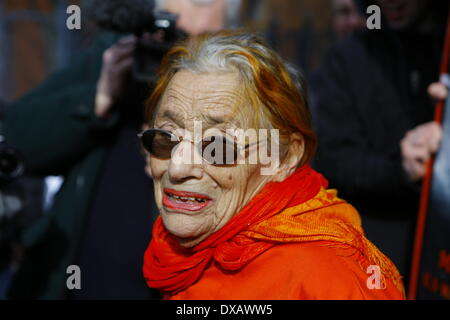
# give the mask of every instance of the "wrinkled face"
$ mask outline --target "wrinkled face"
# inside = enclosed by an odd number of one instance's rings
[[[230,166],[216,166],[205,161],[195,162],[184,161],[186,154],[198,152],[192,141],[185,139],[174,147],[171,159],[161,159],[154,156],[149,157],[150,166],[155,186],[155,196],[163,222],[167,230],[179,238],[180,244],[186,247],[194,246],[222,227],[253,198],[264,185],[273,178],[269,175],[261,175],[261,164],[238,164]],[[244,120],[241,113],[237,114],[235,110],[242,110],[245,106],[240,89],[240,81],[237,73],[219,73],[195,74],[188,71],[179,71],[173,78],[167,87],[155,116],[154,128],[167,130],[183,137],[194,137],[194,124],[201,121],[203,137],[223,135],[230,139],[226,132],[227,129],[237,128]],[[249,152],[254,152],[255,146],[249,148]]]
[[[383,14],[388,21],[390,27],[395,30],[399,30],[407,27],[414,23],[417,19],[423,12],[426,7],[427,1],[423,0],[377,0],[377,2],[380,6]]]
[[[189,35],[194,36],[208,32],[216,32],[221,30],[224,28],[226,20],[226,0],[201,0],[203,1],[195,0],[165,0],[165,10],[178,15],[177,23],[177,27],[185,31]]]

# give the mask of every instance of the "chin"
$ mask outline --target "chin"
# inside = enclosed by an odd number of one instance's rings
[[[185,214],[169,213],[162,213],[161,215],[163,223],[168,232],[177,237],[181,239],[181,242],[192,242],[200,238],[204,238],[207,233],[207,228],[205,227],[205,223],[202,223],[193,217]]]

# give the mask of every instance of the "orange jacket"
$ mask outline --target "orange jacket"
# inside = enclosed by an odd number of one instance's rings
[[[259,256],[243,269],[236,272],[227,272],[220,269],[214,262],[205,271],[199,281],[187,289],[166,299],[205,299],[224,300],[229,299],[244,300],[248,299],[295,300],[340,300],[355,299],[359,300],[380,299],[386,300],[397,299],[405,299],[404,295],[389,279],[377,289],[376,284],[372,279],[374,272],[366,273],[359,264],[356,256],[348,256],[347,249],[328,247],[329,242],[318,242],[293,243],[278,245],[270,249]]]
[[[166,293],[166,299],[404,299],[404,290],[399,273],[391,261],[378,250],[364,235],[359,214],[353,206],[338,198],[335,190],[326,190],[325,179],[306,166],[279,184],[269,184],[240,212],[229,221],[227,225],[193,248],[181,248],[177,240],[164,228],[160,217],[155,224],[152,241],[145,254],[143,270],[149,286],[157,288]]]

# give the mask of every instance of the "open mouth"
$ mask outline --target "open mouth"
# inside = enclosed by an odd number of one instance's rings
[[[167,208],[172,209],[178,211],[187,211],[191,212],[200,211],[211,203],[212,199],[205,195],[201,194],[184,191],[179,191],[165,188],[163,196],[163,205]]]

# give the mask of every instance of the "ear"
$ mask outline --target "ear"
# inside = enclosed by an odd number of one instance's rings
[[[141,146],[141,152],[144,157],[146,162],[145,169],[146,174],[151,178],[152,178],[152,175],[150,163],[150,155],[148,151],[144,150],[143,146],[142,148]],[[142,131],[144,131],[150,128],[150,126],[146,123],[145,122],[142,126]]]
[[[145,171],[147,175],[151,178],[153,178],[152,175],[151,167],[150,162],[150,155],[147,155],[146,158],[146,162]]]
[[[303,136],[299,133],[293,133],[290,137],[289,143],[287,147],[288,148],[287,153],[279,167],[277,169],[274,177],[274,181],[280,182],[284,180],[288,177],[295,172],[303,157],[305,150],[305,144]]]

